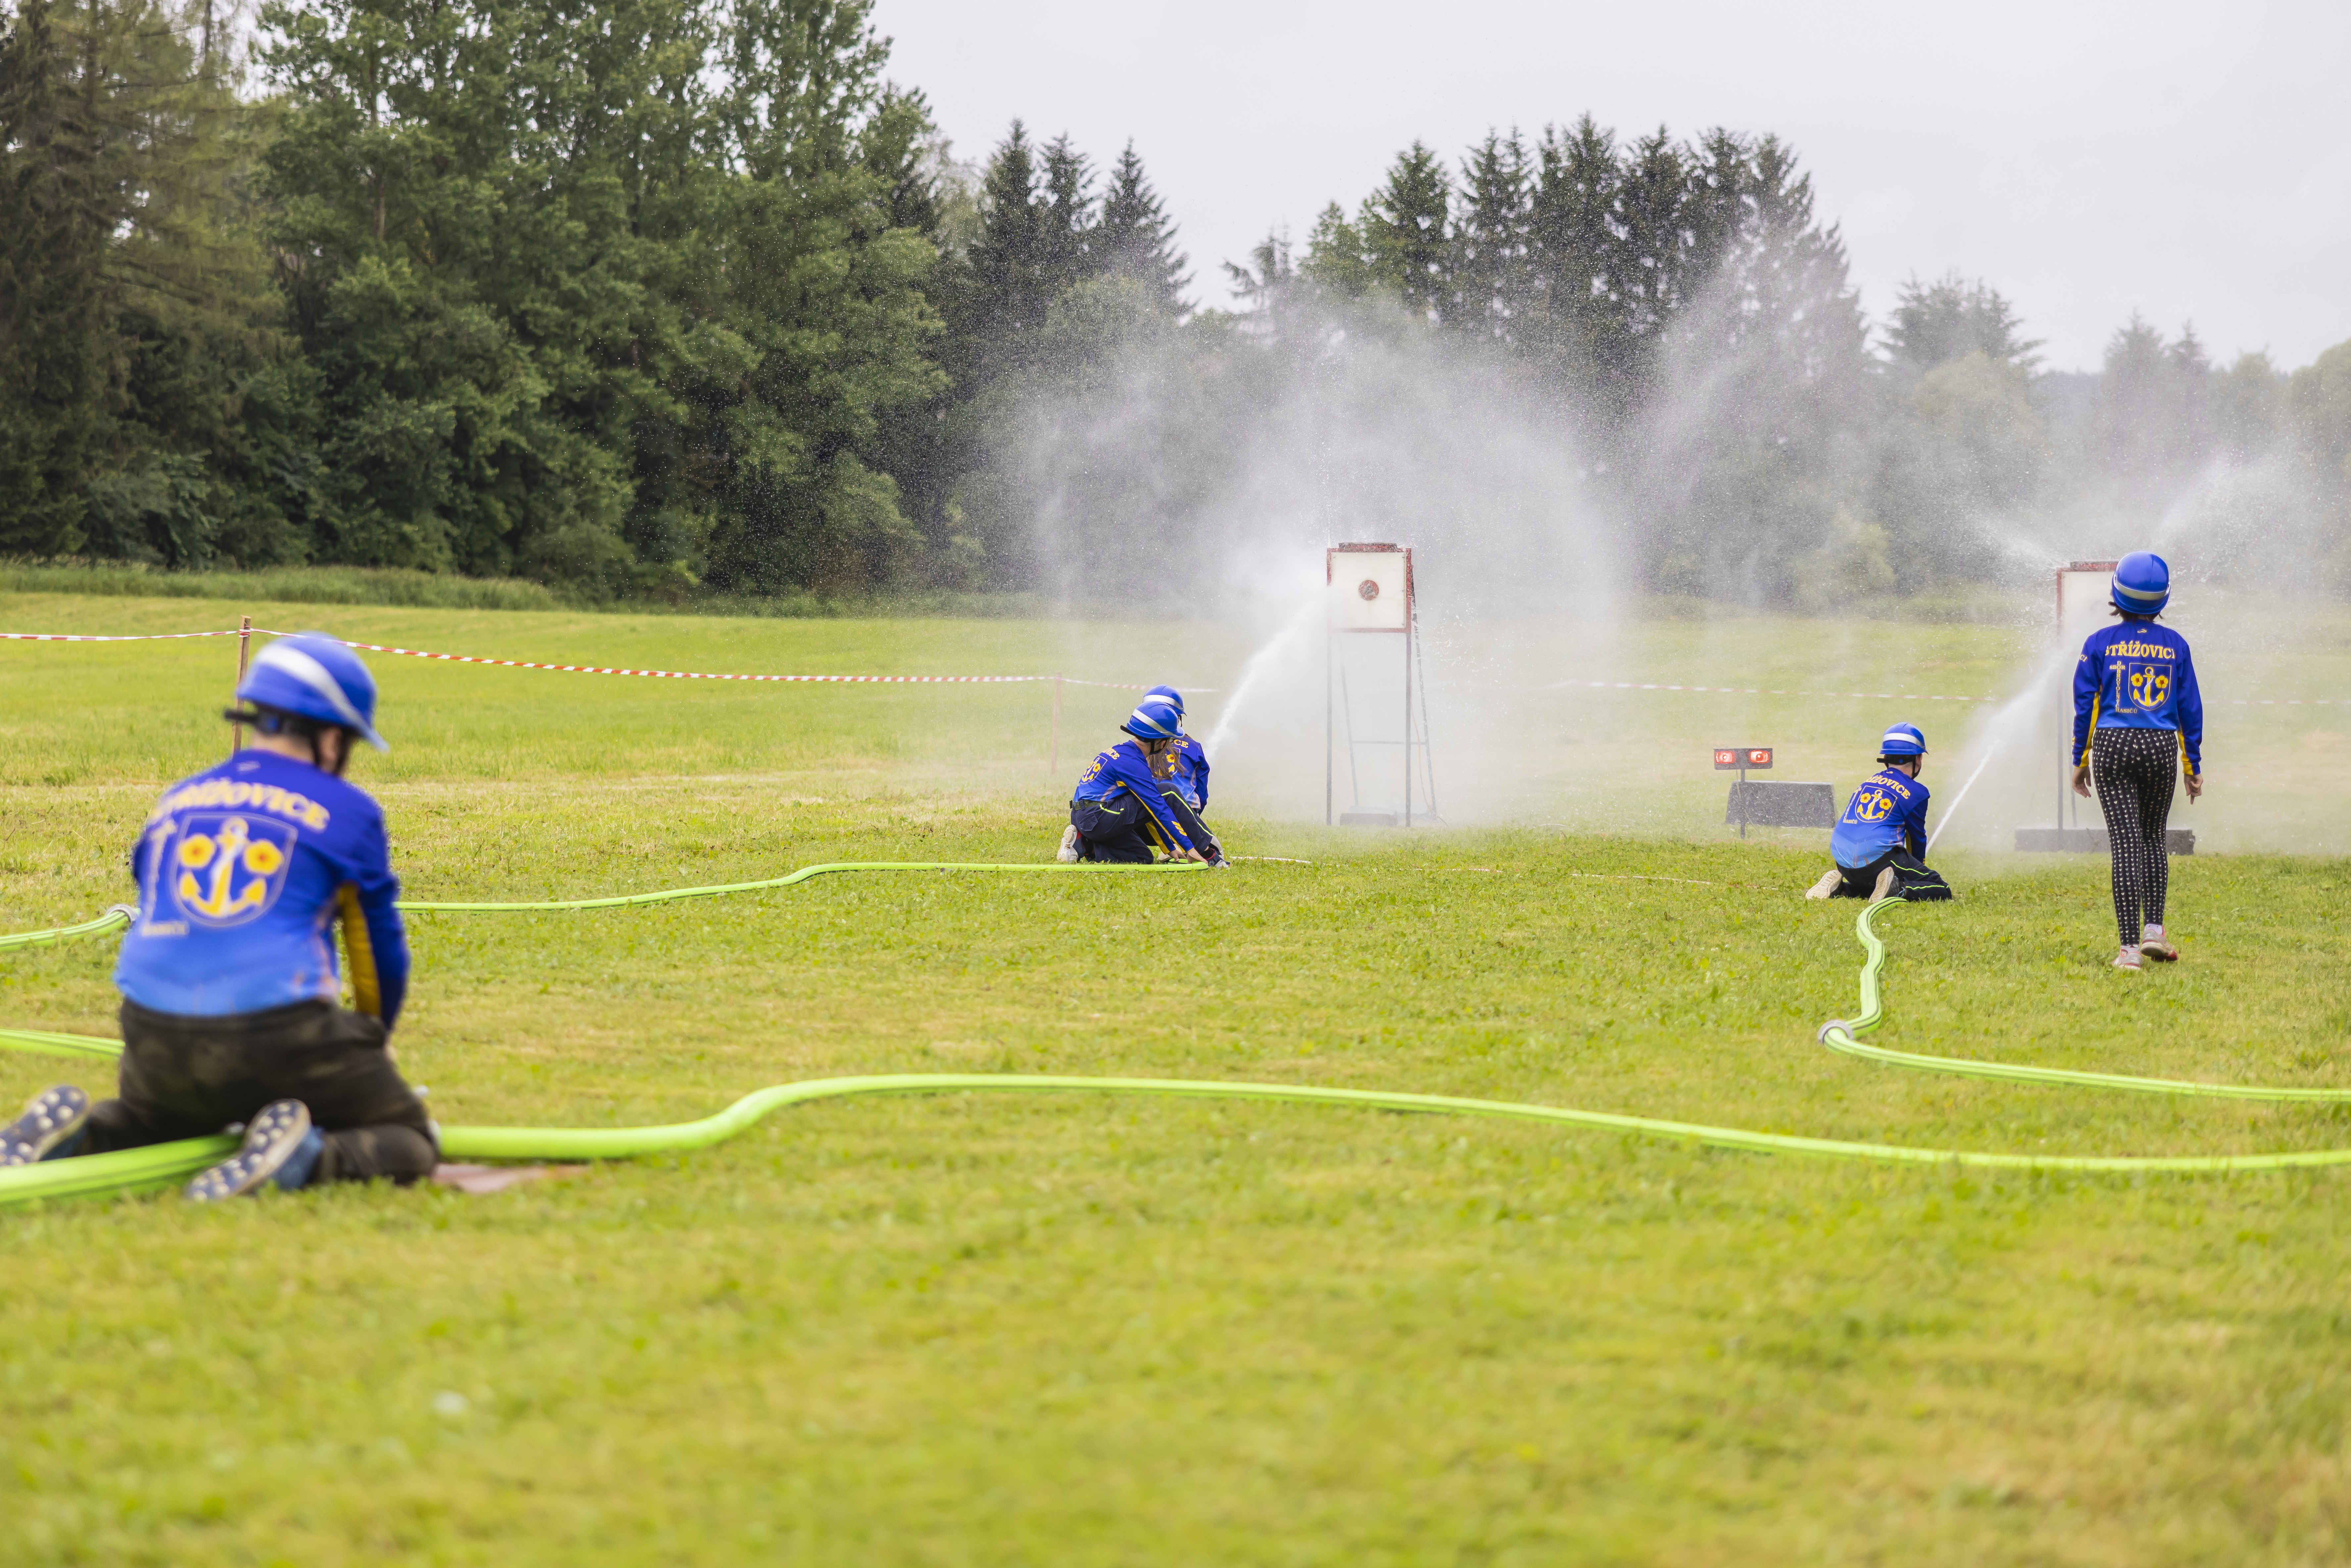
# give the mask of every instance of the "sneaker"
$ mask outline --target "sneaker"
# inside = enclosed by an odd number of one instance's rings
[[[1055,859],[1061,863],[1077,863],[1081,858],[1081,838],[1073,823],[1066,826]]]
[[[2122,946],[2113,967],[2118,969],[2137,973],[2142,969],[2140,951],[2137,946]]]
[[[77,1142],[92,1107],[89,1095],[78,1087],[68,1085],[50,1088],[33,1097],[17,1118],[0,1130],[0,1168],[27,1166],[53,1157],[60,1157]]]
[[[2137,950],[2144,956],[2164,962],[2176,961],[2179,956],[2177,947],[2169,942],[2161,925],[2150,924],[2143,926],[2143,936]]]
[[[323,1142],[312,1125],[308,1106],[297,1100],[278,1100],[256,1113],[245,1131],[243,1146],[236,1155],[196,1176],[183,1191],[191,1201],[210,1202],[249,1194],[268,1184],[292,1189],[304,1185],[316,1166]]]
[[[1842,872],[1834,868],[1824,873],[1803,895],[1810,900],[1826,900],[1832,897],[1843,880]]]
[[[1897,883],[1896,869],[1889,865],[1882,870],[1876,883],[1872,895],[1872,903],[1885,901],[1893,895],[1896,890]]]

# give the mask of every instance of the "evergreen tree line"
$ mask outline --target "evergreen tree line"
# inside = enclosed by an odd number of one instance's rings
[[[2098,373],[2046,373],[2010,301],[1979,279],[1910,280],[1880,323],[1863,315],[1837,229],[1816,215],[1810,183],[1783,142],[1717,129],[1685,142],[1662,131],[1625,142],[1587,118],[1534,139],[1489,133],[1453,166],[1415,142],[1354,210],[1327,206],[1298,255],[1276,234],[1230,275],[1242,313],[1193,316],[1183,351],[1147,346],[1125,398],[1085,386],[1032,422],[1028,509],[1070,560],[1096,563],[1185,515],[1311,510],[1327,536],[1369,517],[1426,538],[1451,504],[1483,507],[1494,537],[1596,526],[1639,586],[1758,602],[1817,604],[2040,573],[2052,557],[2170,539],[2207,570],[2311,560],[2298,577],[2351,590],[2351,342],[2289,375],[2258,352],[2216,367],[2189,328],[2170,340],[2135,314],[2114,334]],[[1543,443],[1572,455],[1577,518],[1485,471]],[[1311,497],[1268,495],[1267,459],[1313,475]],[[1288,400],[1319,405],[1286,440],[1264,441]],[[1229,519],[1208,529],[1228,549],[1246,531]]]
[[[2351,569],[2351,344],[2288,376],[2257,354],[2218,369],[2189,331],[2168,339],[2134,316],[2092,376],[2045,374],[2011,305],[1982,282],[1913,282],[1873,325],[1792,151],[1771,136],[1617,137],[1593,123],[1484,138],[1454,166],[1416,142],[1353,212],[1333,204],[1296,253],[1277,235],[1228,274],[1239,308],[1197,310],[1174,225],[1131,144],[1105,164],[1017,123],[977,170],[953,164],[919,95],[890,86],[865,0],[339,0],[265,5],[248,76],[202,0],[20,0],[0,39],[0,553],[250,566],[313,560],[537,578],[590,597],[937,585],[1180,595],[1216,580],[1205,559],[1277,535],[1456,530],[1464,538],[1596,526],[1643,585],[1773,602],[1813,602],[2001,575],[2041,539],[2101,537],[2192,512],[2250,553],[2293,534]]]

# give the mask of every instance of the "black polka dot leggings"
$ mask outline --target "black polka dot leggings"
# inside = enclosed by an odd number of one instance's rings
[[[2109,835],[2113,897],[2122,946],[2135,948],[2143,937],[2142,925],[2162,925],[2168,887],[2166,830],[2180,758],[2179,734],[2174,730],[2102,727],[2094,735],[2092,757],[2095,790]]]

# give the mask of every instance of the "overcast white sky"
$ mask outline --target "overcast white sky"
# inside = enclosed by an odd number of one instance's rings
[[[926,91],[960,158],[980,159],[1019,114],[1043,138],[1066,131],[1101,164],[1132,137],[1180,226],[1200,303],[1225,303],[1222,268],[1279,225],[1301,241],[1324,202],[1361,200],[1398,150],[1417,136],[1454,161],[1490,125],[1536,130],[1588,110],[1623,133],[1725,125],[1788,138],[1813,175],[1821,212],[1842,225],[1866,308],[1880,317],[1906,276],[1980,275],[2014,300],[2052,369],[2095,368],[2106,337],[2135,307],[2171,332],[2191,319],[2217,359],[2263,347],[2288,368],[2351,336],[2351,0],[2236,0],[2201,5],[2002,0],[1927,5],[1697,0],[1670,5],[1298,0],[878,0],[877,25],[894,39],[893,77]]]

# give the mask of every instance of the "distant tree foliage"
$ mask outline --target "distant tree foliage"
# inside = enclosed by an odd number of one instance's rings
[[[1236,308],[1199,308],[1176,223],[1132,141],[1107,160],[1017,121],[977,168],[956,163],[918,91],[894,85],[865,0],[267,0],[250,54],[233,53],[200,0],[20,0],[0,18],[0,552],[208,567],[315,561],[538,579],[582,599],[942,585],[1181,598],[1270,528],[1486,528],[1525,541],[1597,517],[1621,570],[1651,590],[1814,606],[2016,571],[2036,538],[2149,538],[2180,527],[2248,559],[2296,528],[2319,580],[2351,584],[2351,344],[2289,374],[2258,353],[2218,367],[2190,328],[2172,336],[2132,314],[2095,373],[2045,372],[2015,305],[1983,279],[1908,280],[1873,328],[1794,151],[1768,133],[1616,134],[1587,116],[1536,133],[1493,129],[1453,162],[1415,141],[1366,194],[1219,267]]]
[[[7,382],[0,395],[0,549],[132,556],[178,564],[306,559],[541,578],[591,594],[871,584],[904,575],[926,551],[884,464],[886,414],[937,395],[937,180],[925,155],[935,137],[919,98],[883,88],[883,49],[855,0],[333,0],[263,7],[260,64],[271,96],[247,105],[189,16],[131,0],[37,0],[17,11],[0,47],[5,231]]]

